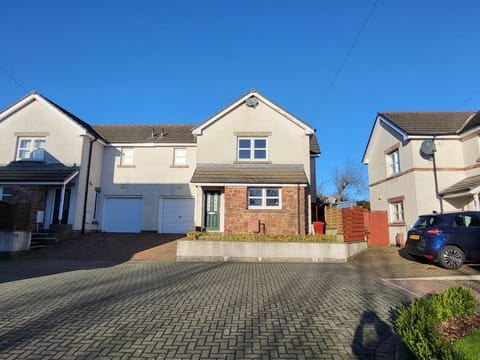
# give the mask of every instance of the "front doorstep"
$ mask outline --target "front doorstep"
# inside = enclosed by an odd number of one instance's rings
[[[205,261],[224,262],[231,261],[254,262],[303,262],[326,263],[344,263],[351,257],[368,248],[366,241],[360,241],[344,243],[334,242],[330,243],[268,242],[215,241],[203,240],[177,240],[177,254],[176,259],[179,261]]]

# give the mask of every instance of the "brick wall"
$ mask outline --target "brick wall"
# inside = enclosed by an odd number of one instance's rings
[[[289,234],[298,234],[298,218],[297,187],[281,187],[282,203],[282,209],[276,210],[249,210],[247,207],[247,187],[232,187],[225,187],[225,201],[224,232],[227,234],[239,234],[248,232],[248,223],[253,220],[258,220],[265,225],[265,233],[274,235]],[[305,222],[305,211],[306,207],[305,200],[306,187],[300,187],[300,233],[305,234],[306,225]]]
[[[36,227],[36,218],[37,210],[45,210],[46,197],[47,193],[47,188],[44,186],[38,186],[19,185],[15,186],[8,187],[11,197],[8,198],[8,202],[15,205],[15,228],[18,230],[24,230],[35,231]]]

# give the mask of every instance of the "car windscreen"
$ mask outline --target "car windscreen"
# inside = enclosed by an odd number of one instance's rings
[[[428,228],[440,224],[440,219],[436,216],[422,216],[417,219],[417,220],[413,226],[414,229]]]

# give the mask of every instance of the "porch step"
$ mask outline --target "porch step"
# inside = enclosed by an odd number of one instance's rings
[[[30,249],[35,249],[44,248],[50,246],[55,246],[57,242],[57,238],[52,236],[48,233],[32,233]]]

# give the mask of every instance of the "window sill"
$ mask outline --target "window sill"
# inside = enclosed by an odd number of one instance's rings
[[[257,212],[263,212],[267,211],[278,212],[284,210],[281,208],[270,208],[264,207],[266,208],[247,208],[248,211]]]
[[[393,222],[395,223],[390,223],[387,225],[391,226],[402,227],[406,226],[406,223],[404,222]]]
[[[170,168],[189,168],[189,165],[170,165]]]
[[[272,162],[268,160],[237,160],[232,163],[237,164],[246,164],[244,163],[251,164],[272,164]]]
[[[387,176],[387,180],[399,177],[399,176],[403,175],[401,171],[394,174],[391,174]]]
[[[20,162],[24,163],[27,162],[38,163],[45,162],[45,160],[43,159],[39,159],[23,158],[19,158],[14,161],[16,162]]]
[[[136,165],[118,165],[115,167],[120,168],[136,168]]]

